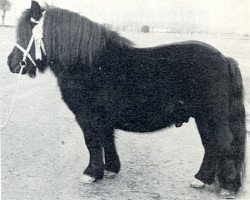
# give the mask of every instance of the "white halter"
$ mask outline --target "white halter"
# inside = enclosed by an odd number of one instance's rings
[[[11,105],[6,121],[2,124],[0,124],[0,128],[1,128],[5,127],[10,119],[16,99],[17,95],[20,85],[20,80],[22,72],[26,65],[26,58],[28,57],[31,62],[32,62],[35,67],[37,65],[29,53],[30,50],[34,40],[35,42],[35,55],[36,59],[41,59],[42,61],[42,52],[41,52],[42,50],[45,56],[46,54],[43,41],[42,42],[43,34],[43,24],[45,13],[45,11],[44,11],[40,20],[38,21],[37,21],[32,18],[31,19],[32,23],[33,22],[38,24],[33,28],[32,32],[32,36],[29,42],[28,46],[26,50],[18,44],[15,44],[15,46],[23,52],[23,58],[21,62],[20,63],[20,68],[21,66],[19,73],[18,82],[13,99]]]
[[[44,45],[42,38],[43,38],[43,27],[44,19],[46,12],[45,10],[42,14],[42,16],[39,21],[38,21],[33,18],[31,18],[31,21],[38,24],[33,28],[32,33],[32,35],[27,48],[26,51],[23,47],[16,43],[15,46],[23,52],[23,58],[22,60],[24,64],[27,56],[34,66],[36,66],[36,64],[34,60],[29,53],[32,46],[33,42],[35,42],[35,56],[36,60],[38,59],[42,60],[42,51],[46,56],[46,53]]]

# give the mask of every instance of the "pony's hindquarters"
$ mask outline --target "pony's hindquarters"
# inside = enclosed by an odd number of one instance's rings
[[[242,184],[242,178],[244,174],[245,144],[246,131],[245,124],[245,112],[243,102],[243,87],[240,72],[237,63],[231,58],[224,58],[217,63],[224,64],[217,67],[224,73],[218,73],[218,71],[209,77],[211,80],[210,88],[206,92],[207,96],[202,100],[206,102],[198,112],[195,117],[198,129],[201,136],[202,142],[205,149],[205,153],[203,161],[199,171],[195,176],[198,179],[205,183],[210,184],[215,180],[215,176],[217,176],[221,188],[234,192],[237,192]]]
[[[244,167],[245,153],[246,132],[245,117],[245,110],[243,102],[244,98],[244,94],[242,80],[240,71],[237,62],[233,59],[228,57],[226,58],[229,68],[230,78],[229,101],[229,123],[230,131],[232,132],[233,136],[232,146],[234,151],[234,164],[237,170],[237,171],[239,178],[239,183],[236,183],[239,188],[241,185],[242,177],[244,176],[244,172],[245,166]]]
[[[229,100],[228,106],[229,110],[228,117],[229,133],[232,137],[229,144],[227,138],[224,138],[226,143],[221,142],[222,147],[219,158],[217,175],[221,187],[229,191],[237,192],[241,186],[244,175],[245,145],[246,136],[245,117],[245,110],[243,102],[244,97],[243,92],[243,87],[241,75],[237,62],[231,58],[226,58],[228,66],[229,74],[229,96],[228,100]]]

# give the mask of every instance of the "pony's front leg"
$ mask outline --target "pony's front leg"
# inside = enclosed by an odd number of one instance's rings
[[[80,126],[83,131],[85,140],[85,143],[89,152],[89,163],[86,169],[85,169],[83,173],[83,177],[81,179],[82,182],[87,183],[92,183],[103,178],[104,172],[103,151],[102,147],[103,139],[103,131],[102,127],[97,124],[93,122],[85,122],[79,118],[77,118],[77,120]]]
[[[111,178],[115,176],[120,170],[120,162],[119,157],[117,153],[115,144],[114,131],[112,128],[108,128],[105,132],[105,137],[103,145],[105,158],[105,167],[104,176],[107,178]]]

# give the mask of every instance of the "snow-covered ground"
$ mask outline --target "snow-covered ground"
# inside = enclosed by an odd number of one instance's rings
[[[214,187],[208,187],[203,190],[196,190],[189,187],[189,182],[197,171],[202,159],[203,151],[194,119],[180,128],[174,128],[165,129],[154,134],[137,134],[117,131],[117,144],[122,166],[121,173],[114,179],[106,179],[92,185],[85,185],[80,182],[81,173],[88,163],[88,155],[81,130],[76,123],[72,114],[62,101],[55,79],[48,70],[45,74],[39,74],[35,79],[31,79],[26,76],[22,77],[21,87],[11,120],[5,128],[1,130],[1,150],[2,200],[42,200],[46,199],[75,200],[85,199],[94,200],[129,200],[140,199],[145,200],[149,199],[198,200],[203,199],[210,200],[219,199]],[[120,33],[132,40],[139,46],[151,46],[178,41],[189,40],[201,40],[214,46],[226,55],[233,57],[239,62],[243,77],[246,91],[246,99],[250,104],[250,59],[249,55],[250,49],[250,40],[245,38],[213,35],[151,33],[147,34],[139,33]],[[14,29],[0,29],[0,99],[1,121],[5,120],[17,81],[17,75],[10,73],[6,61],[9,53],[14,44]],[[250,199],[250,175],[248,166],[245,186],[239,195],[238,199],[245,200]],[[249,148],[247,150],[249,156]]]

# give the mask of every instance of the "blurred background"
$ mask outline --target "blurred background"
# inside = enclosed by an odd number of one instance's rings
[[[124,31],[143,31],[158,32],[200,33],[221,33],[244,34],[250,34],[250,0],[179,0],[175,1],[171,0],[93,0],[70,0],[66,1],[58,0],[39,0],[40,4],[45,5],[45,3],[78,12],[79,13],[97,22],[106,24],[112,29]],[[16,20],[23,10],[30,6],[30,0],[1,0],[1,2],[9,2],[11,6],[6,6],[7,10],[5,14],[4,24],[12,26],[16,24]]]

